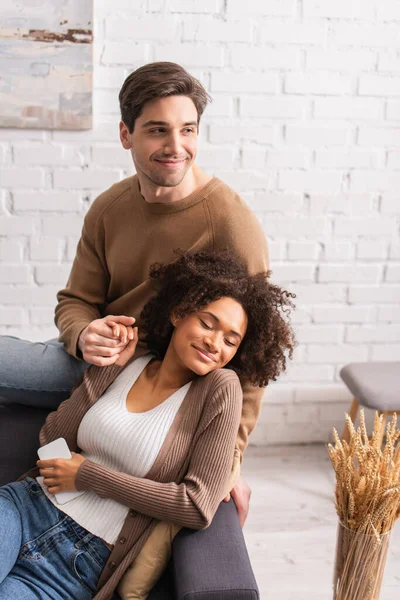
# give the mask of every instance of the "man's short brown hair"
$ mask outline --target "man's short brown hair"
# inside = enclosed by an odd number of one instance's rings
[[[199,124],[200,118],[207,104],[211,99],[200,82],[179,65],[172,62],[154,62],[143,66],[131,73],[125,81],[120,91],[119,98],[121,114],[121,118],[132,134],[135,122],[140,115],[146,102],[158,98],[167,97],[173,95],[183,95],[189,97],[193,102],[197,110]]]

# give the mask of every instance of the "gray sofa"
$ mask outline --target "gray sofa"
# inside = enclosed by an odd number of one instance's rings
[[[237,517],[235,507],[232,500],[228,503],[221,503],[212,523],[207,529],[200,531],[182,529],[174,539],[172,557],[167,570],[152,591],[148,600],[258,600],[259,594],[242,533]],[[37,458],[38,434],[49,410],[34,409],[21,405],[5,405],[0,403],[0,485],[13,481],[35,465]]]

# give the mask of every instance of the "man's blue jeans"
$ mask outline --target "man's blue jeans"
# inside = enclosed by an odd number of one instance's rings
[[[34,478],[26,479],[0,487],[0,600],[63,600],[67,598],[77,600],[90,600],[93,596],[101,573],[110,555],[110,550],[100,538],[91,534],[49,501]]]
[[[88,366],[86,362],[78,360],[65,352],[63,345],[56,340],[52,340],[42,343],[35,343],[8,336],[0,336],[0,402],[10,404],[15,403],[44,408],[55,409],[64,400],[70,396],[71,390],[78,381]]]

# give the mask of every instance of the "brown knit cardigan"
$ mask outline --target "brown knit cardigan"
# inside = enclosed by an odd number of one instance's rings
[[[88,460],[83,461],[77,473],[76,486],[78,490],[92,491],[101,497],[111,498],[131,508],[100,578],[94,600],[109,600],[127,568],[137,556],[158,520],[173,522],[181,526],[196,529],[207,528],[224,496],[224,491],[231,471],[235,446],[242,409],[242,389],[237,375],[230,369],[220,369],[194,380],[176,415],[154,464],[144,478],[135,477],[124,473],[114,471]],[[65,438],[71,451],[79,452],[77,441],[78,429],[84,415],[96,402],[125,367],[99,367],[91,365],[86,371],[81,382],[74,390],[70,398],[63,402],[55,412],[50,413],[40,432],[40,444],[43,445],[59,437]],[[22,476],[36,477],[39,473],[36,467]]]

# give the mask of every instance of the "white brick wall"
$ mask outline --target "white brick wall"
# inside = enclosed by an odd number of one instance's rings
[[[326,441],[333,424],[341,429],[350,396],[338,377],[341,365],[349,361],[400,359],[400,152],[400,97],[398,42],[400,7],[398,0],[204,0],[94,0],[94,126],[91,131],[81,132],[0,129],[0,332],[40,340],[57,335],[52,321],[56,292],[66,281],[86,210],[99,191],[134,171],[118,140],[118,91],[127,74],[147,61],[160,60],[178,61],[202,81],[214,99],[202,119],[199,164],[240,191],[261,222],[268,238],[274,279],[296,292],[298,309],[294,319],[298,342],[294,361],[279,382],[267,388],[260,422],[251,439],[252,443]]]

